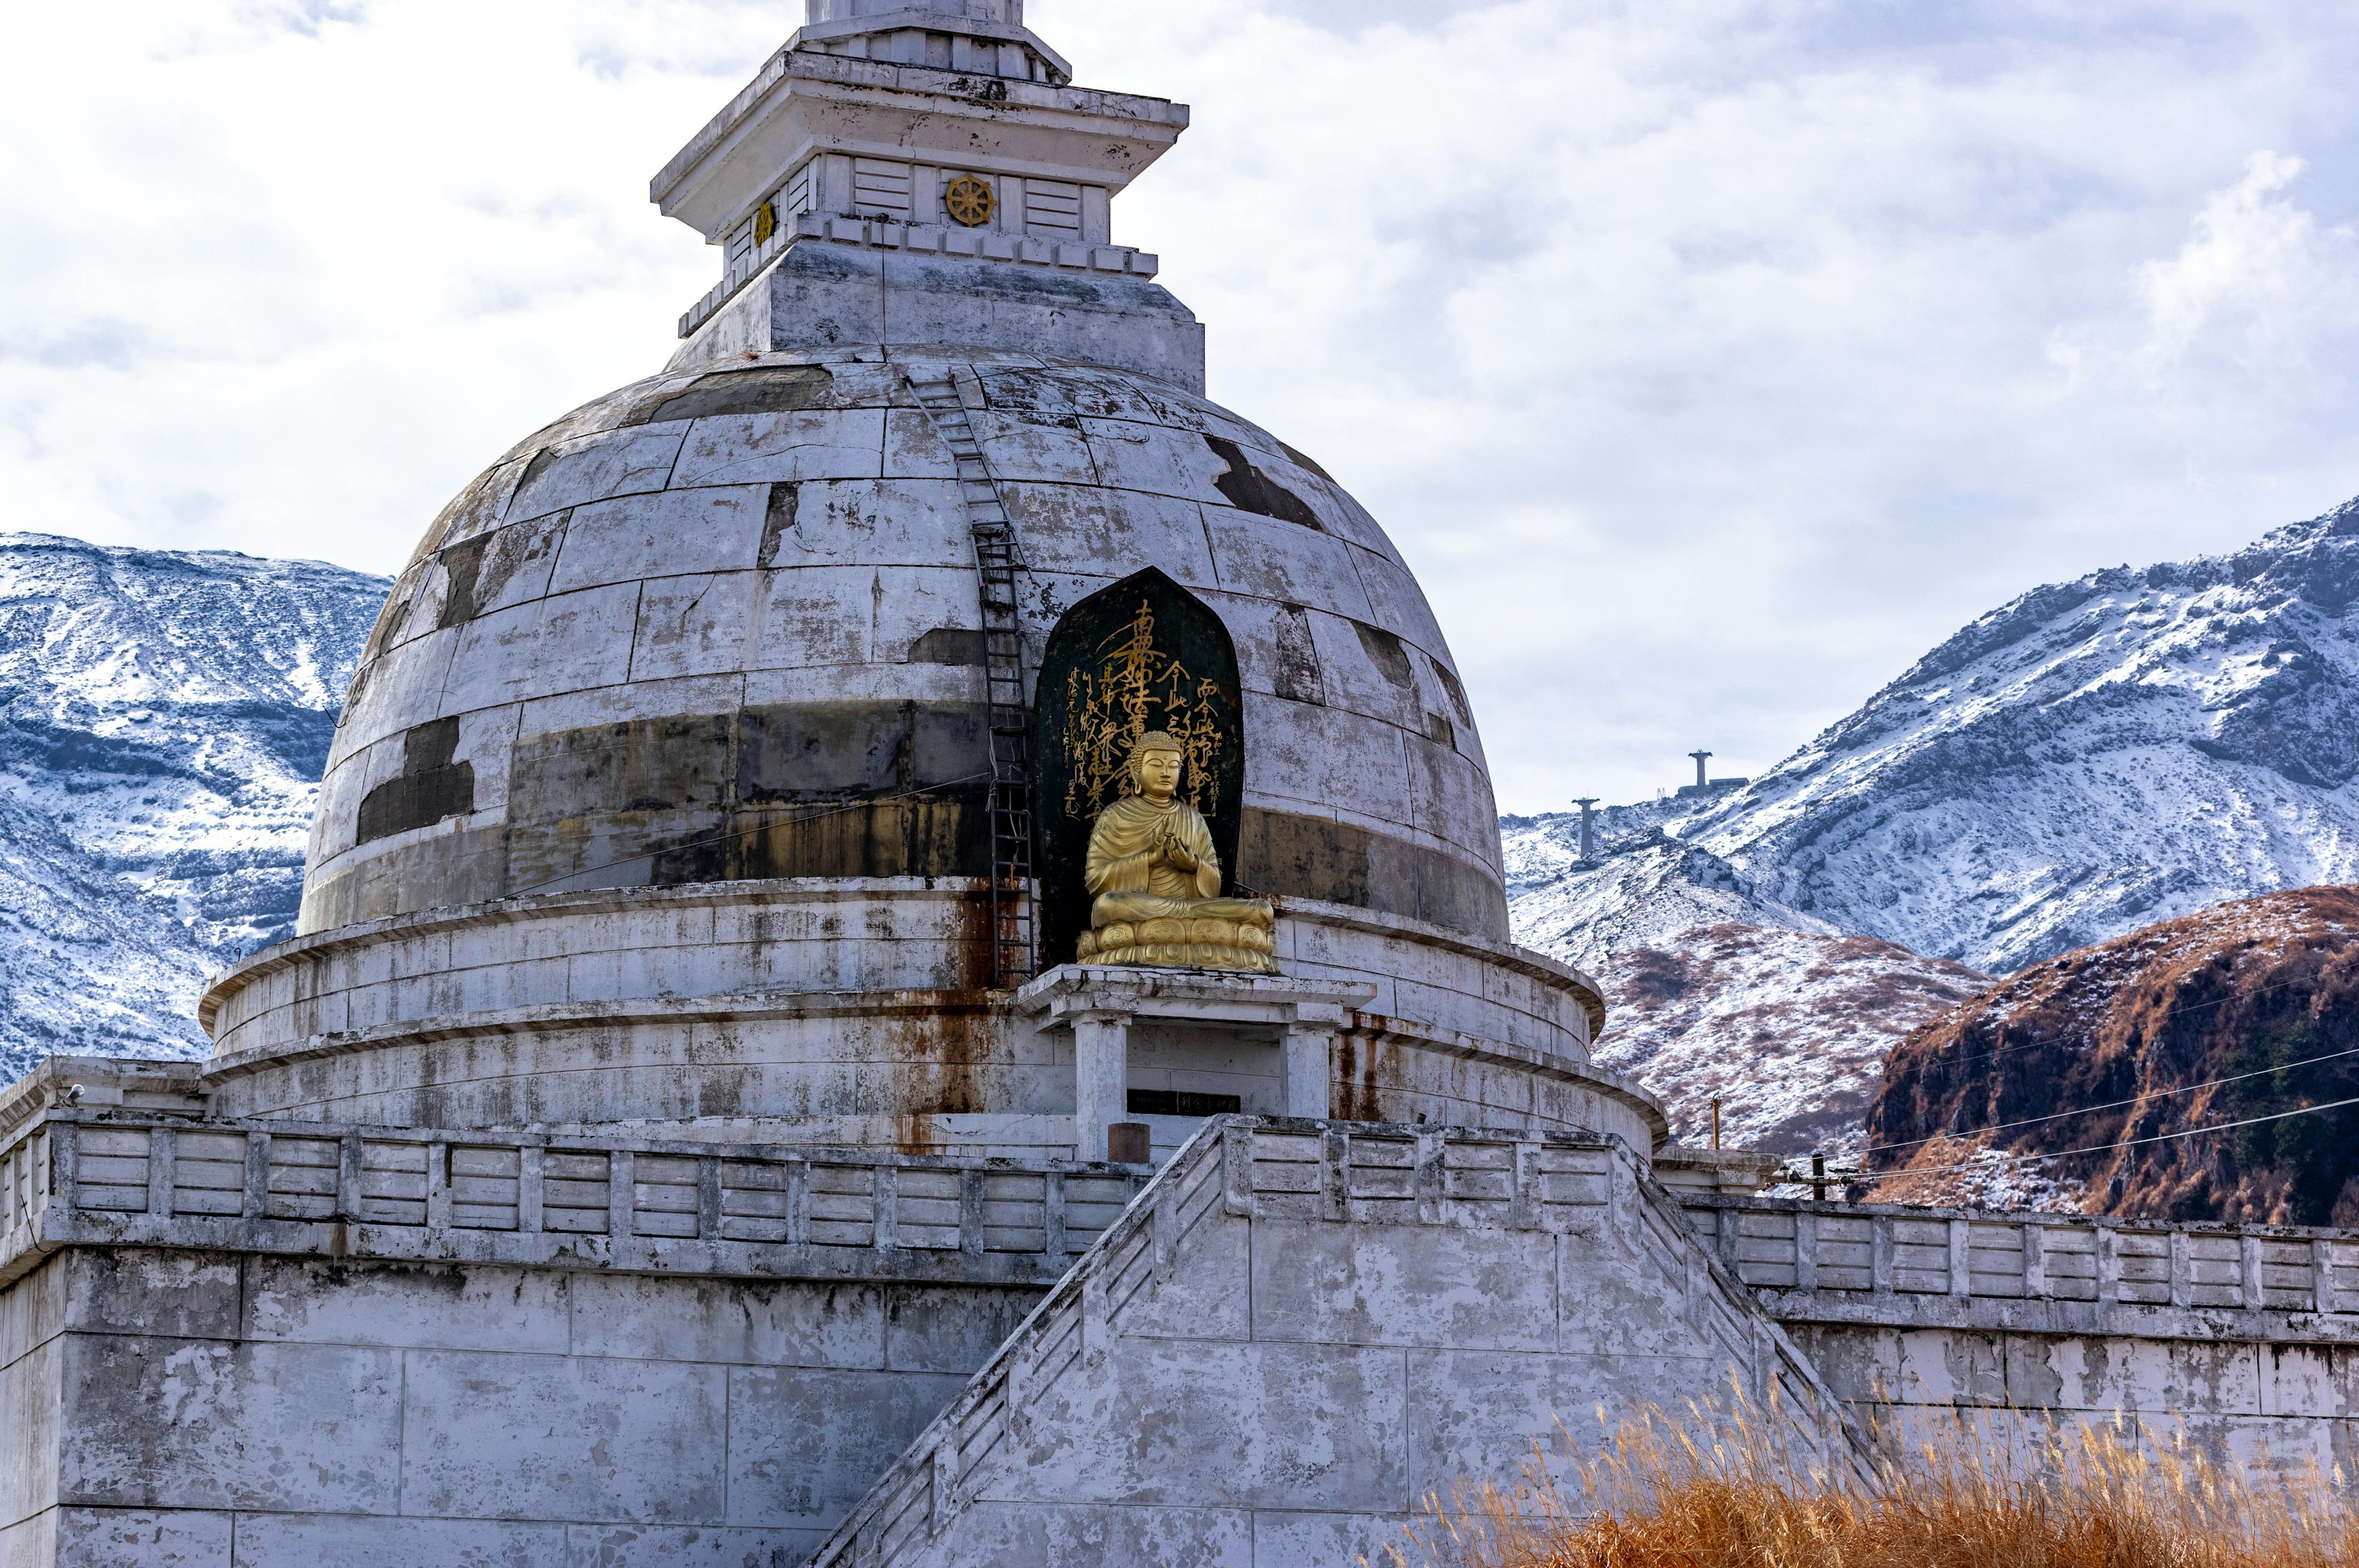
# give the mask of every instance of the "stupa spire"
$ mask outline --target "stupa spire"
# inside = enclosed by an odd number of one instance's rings
[[[788,48],[1060,84],[1071,81],[1071,66],[1023,25],[1023,0],[806,0],[806,24],[789,41]]]
[[[808,22],[654,179],[650,193],[665,213],[693,227],[722,252],[722,280],[681,319],[679,365],[852,342],[1015,348],[1147,372],[1188,388],[1202,385],[1202,330],[1187,308],[1153,283],[1158,258],[1114,237],[1113,203],[1186,129],[1188,109],[1168,100],[1076,87],[1065,61],[1023,26],[1022,0],[806,0]]]

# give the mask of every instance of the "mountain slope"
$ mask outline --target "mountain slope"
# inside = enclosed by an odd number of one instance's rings
[[[1878,1187],[1881,1199],[1950,1201],[1979,1190],[1987,1150],[2018,1155],[2101,1147],[2109,1152],[2032,1162],[2084,1212],[2299,1225],[2359,1224],[2359,1108],[2304,1114],[2186,1139],[2169,1136],[2359,1098],[2359,888],[2321,886],[2234,902],[2042,962],[1909,1037],[1893,1054],[1868,1120],[1876,1167],[1901,1173]]]
[[[14,1076],[40,1055],[61,1050],[131,1055],[195,1055],[204,1049],[192,1008],[202,978],[238,955],[292,929],[313,799],[343,690],[388,584],[383,579],[319,563],[263,560],[234,554],[131,551],[40,535],[0,534],[0,1076]]]
[[[2236,555],[2104,572],[2033,590],[1962,630],[1862,707],[1739,793],[1672,807],[1657,826],[1741,881],[1759,905],[2000,974],[2153,922],[2261,892],[2359,879],[2359,501],[2319,519],[2278,529]],[[1536,930],[1607,873],[1600,870],[1518,890],[1523,931]],[[1529,819],[1561,838],[1569,817]]]

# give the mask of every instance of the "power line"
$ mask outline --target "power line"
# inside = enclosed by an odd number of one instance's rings
[[[2359,1104],[2359,1096],[2329,1103],[2104,1145],[2090,1146],[2078,1149],[2011,1155],[1930,1167],[1906,1167],[1890,1172],[1856,1173],[1868,1180],[1882,1181],[1906,1175],[1943,1173],[1955,1171],[1989,1168],[1994,1163],[2007,1164],[2114,1152],[2144,1145],[2183,1139],[2336,1109]]]
[[[886,795],[868,796],[823,811],[782,821],[773,818],[753,827],[661,849],[651,848],[608,862],[571,871],[511,891],[505,896],[518,897],[559,882],[568,881],[642,860],[702,848],[764,832],[778,827],[794,827],[929,791],[944,789],[991,778],[989,769],[963,777],[916,785]]]
[[[2223,1006],[2241,998],[2248,999],[2313,985],[2314,981],[2290,980],[2225,996],[2210,1001],[2175,1005],[2167,1010],[2166,1016],[2169,1018]],[[1929,1060],[1927,1066],[1937,1065],[1944,1069],[1962,1067],[2030,1050],[2060,1048],[2059,1043],[2052,1041],[2033,1041],[2021,1045],[2002,1048],[1977,1055],[1963,1056],[1953,1061],[1935,1058]]]
[[[1999,1131],[2136,1104],[2144,1100],[2167,1098],[2254,1077],[2267,1076],[2320,1063],[2359,1054],[2359,1046],[2275,1066],[2168,1089],[2145,1091],[2125,1099],[2068,1109],[2036,1118],[1963,1130],[1954,1134],[1939,1133],[1919,1139],[1870,1146],[1866,1152],[1871,1154],[1891,1150],[1910,1148],[1938,1141],[1940,1137]]]

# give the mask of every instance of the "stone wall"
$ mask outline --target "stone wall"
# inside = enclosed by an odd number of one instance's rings
[[[1071,1046],[1067,1033],[1042,1031],[970,982],[988,914],[972,881],[912,879],[787,881],[556,895],[395,918],[284,944],[246,960],[215,983],[200,1011],[218,1044],[206,1081],[219,1114],[417,1126],[588,1125],[622,1120],[695,1125],[692,1136],[836,1144],[916,1145],[964,1153],[1037,1153],[1075,1146]],[[1332,1113],[1350,1118],[1464,1125],[1573,1124],[1658,1141],[1661,1114],[1642,1090],[1586,1064],[1586,1043],[1602,1005],[1589,978],[1533,954],[1398,916],[1299,900],[1287,905],[1277,932],[1287,971],[1306,980],[1360,979],[1374,994],[1334,1054]],[[1237,1095],[1242,1111],[1277,1113],[1277,1056],[1273,1035],[1188,1065],[1186,1051],[1139,1063],[1164,1087]]]
[[[1733,1379],[1771,1416],[1802,1465],[1852,1470],[1858,1455],[1837,1399],[1734,1279],[1693,1242],[1676,1206],[1625,1146],[1613,1140],[1231,1118],[1206,1125],[835,1532],[813,1561],[820,1565],[1082,1563],[1348,1568],[1395,1538],[1428,1496],[1468,1476],[1514,1479],[1564,1417],[1575,1431],[1593,1431],[1588,1413],[1725,1396]]]
[[[2073,1423],[2124,1421],[2159,1442],[2185,1436],[2219,1458],[2359,1479],[2359,1238],[2343,1232],[1690,1195],[1683,1199],[1700,1236],[1808,1351],[1813,1363],[1872,1428],[1895,1445],[1962,1425],[1980,1442],[2027,1446]]]
[[[1024,1316],[1040,1292],[1027,1288],[669,1278],[581,1270],[342,1261],[249,1253],[74,1248],[0,1295],[0,1334],[15,1359],[0,1395],[9,1450],[0,1563],[172,1563],[217,1568],[449,1564],[789,1564],[799,1561]]]

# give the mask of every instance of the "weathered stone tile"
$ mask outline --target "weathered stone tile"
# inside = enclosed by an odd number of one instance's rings
[[[753,622],[753,605],[761,575],[749,570],[658,579],[645,583],[629,672],[634,681],[734,674],[742,666]]]
[[[74,1335],[64,1338],[64,1428],[60,1471],[60,1500],[96,1507],[389,1511],[395,1508],[401,1457],[399,1355],[382,1349]]]
[[[2258,1356],[2260,1409],[2267,1414],[2310,1418],[2346,1418],[2359,1412],[2359,1353],[2343,1346],[2286,1345],[2266,1347]]]
[[[1036,1400],[1029,1424],[1033,1436],[1014,1450],[1016,1463],[992,1483],[993,1496],[1049,1503],[1084,1496],[1127,1504],[1172,1504],[1218,1497],[1238,1508],[1389,1512],[1412,1507],[1407,1466],[1408,1392],[1404,1353],[1397,1349],[1313,1345],[1195,1342],[1124,1337],[1095,1365],[1070,1371]]]
[[[614,496],[661,491],[669,481],[690,428],[686,423],[675,421],[616,430],[556,442],[534,456],[506,514],[507,521],[524,521]]]
[[[761,566],[850,565],[864,567],[927,567],[973,571],[971,524],[957,481],[946,478],[805,482],[771,500],[761,555]]]
[[[674,1279],[590,1273],[577,1276],[571,1314],[572,1353],[584,1356],[651,1356],[669,1361],[728,1363],[774,1367],[882,1368],[885,1364],[886,1308],[877,1286],[849,1284]]]
[[[383,1517],[264,1514],[239,1517],[234,1568],[545,1568],[569,1561],[566,1527],[553,1524]]]
[[[626,679],[642,585],[633,581],[563,594],[481,617],[465,624],[440,704],[443,714],[456,714],[567,692],[619,685]]]
[[[1041,1292],[1031,1290],[988,1291],[966,1287],[947,1290],[911,1286],[896,1289],[886,1301],[886,1364],[894,1370],[932,1372],[969,1376],[981,1368],[1038,1303]]]
[[[1245,712],[1247,795],[1289,803],[1308,816],[1357,813],[1395,828],[1408,797],[1407,764],[1402,731],[1395,727],[1335,709],[1294,706],[1283,714],[1249,702]]]
[[[53,1507],[57,1500],[64,1341],[54,1337],[0,1369],[0,1523],[15,1524]]]
[[[1593,1443],[1650,1405],[1677,1413],[1690,1400],[1728,1388],[1727,1364],[1702,1356],[1537,1355],[1469,1351],[1412,1351],[1408,1357],[1408,1422],[1411,1494],[1419,1498],[1464,1478],[1495,1477],[1513,1480],[1532,1457],[1535,1441],[1553,1459],[1560,1455],[1560,1425],[1578,1442]]]
[[[1355,566],[1359,560],[1375,558],[1321,531],[1211,503],[1203,508],[1221,588],[1230,592],[1296,604],[1386,626],[1400,624],[1373,609]]]
[[[407,1357],[401,1511],[433,1516],[664,1523],[720,1522],[725,1498],[724,1376],[721,1368],[637,1361],[449,1352],[410,1352]]]
[[[69,1256],[53,1257],[0,1292],[0,1368],[5,1368],[64,1330],[68,1324],[68,1280],[73,1260]]]
[[[363,665],[349,691],[332,763],[366,745],[440,716],[440,704],[451,664],[464,640],[459,628],[439,631],[388,651],[375,663]],[[532,605],[504,612],[514,622],[528,627],[535,624]],[[479,620],[464,629],[470,633],[484,623]],[[465,706],[490,706],[487,701]]]
[[[225,1512],[64,1509],[56,1515],[57,1563],[83,1568],[232,1568],[232,1514]]]
[[[1011,1503],[985,1500],[972,1505],[959,1517],[959,1562],[975,1568],[1035,1568],[1047,1563],[1151,1564],[1155,1568],[1253,1568],[1256,1563],[1295,1568],[1297,1559],[1255,1555],[1251,1516],[1240,1509],[1215,1507],[1175,1508],[1065,1506],[1030,1501]]]
[[[551,574],[549,591],[553,595],[647,579],[753,570],[756,567],[766,524],[771,487],[766,484],[739,484],[676,490],[574,508]]]
[[[1415,663],[1419,655],[1391,633],[1361,621],[1316,611],[1305,611],[1305,625],[1324,680],[1327,705],[1371,717],[1403,729],[1419,729],[1423,724]]]
[[[1357,1568],[1362,1563],[1385,1563],[1392,1561],[1385,1553],[1389,1545],[1408,1549],[1403,1528],[1408,1521],[1398,1515],[1260,1511],[1253,1516],[1253,1561],[1257,1568]]]
[[[803,567],[764,573],[754,611],[757,633],[747,664],[753,669],[908,661],[919,639],[937,627],[972,625],[977,618],[975,578],[972,569]]]
[[[1215,587],[1215,576],[1200,506],[1192,502],[1141,493],[1109,493],[1063,485],[1010,484],[1002,487],[1005,503],[1031,558],[1055,563],[1062,570],[1118,579],[1152,566],[1190,589],[1203,590]]]
[[[0,1568],[57,1568],[57,1509],[51,1509],[0,1529]]]
[[[674,487],[804,481],[814,480],[874,479],[881,477],[885,409],[788,412],[722,416],[696,421],[670,481]]]
[[[839,1519],[958,1393],[967,1379],[958,1375],[740,1367],[730,1372],[728,1523],[737,1526],[828,1528]]]
[[[561,1353],[567,1349],[566,1311],[571,1283],[587,1276],[544,1271],[450,1265],[361,1265],[256,1255],[250,1261],[252,1281],[244,1337],[253,1340],[440,1349],[490,1349]]]
[[[1262,1220],[1253,1226],[1253,1339],[1540,1351],[1556,1348],[1557,1324],[1555,1238],[1540,1232],[1488,1233],[1423,1225],[1363,1226]]]
[[[65,1326],[73,1331],[228,1339],[237,1336],[241,1259],[235,1254],[179,1253],[135,1249],[76,1250],[69,1271]]]
[[[1387,557],[1354,547],[1349,552],[1356,579],[1364,589],[1369,611],[1365,618],[1396,631],[1410,644],[1428,654],[1448,660],[1447,643],[1420,588],[1407,568]]]
[[[806,1560],[825,1540],[827,1531],[818,1530],[741,1530],[712,1527],[669,1528],[633,1525],[571,1526],[568,1530],[565,1555],[556,1562],[562,1568],[788,1568]]]
[[[1004,486],[1011,483],[1095,487],[1102,481],[1092,452],[1095,443],[1084,438],[1080,422],[1049,420],[985,409],[969,414],[969,426],[995,478]]]

